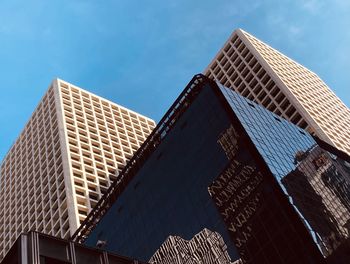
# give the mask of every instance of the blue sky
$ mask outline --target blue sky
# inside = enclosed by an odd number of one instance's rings
[[[52,1],[34,0],[30,1],[2,0],[0,4],[0,142],[0,158],[1,160],[18,135],[53,78],[58,77],[152,118],[158,121],[194,74],[203,71],[234,29],[239,27],[254,35],[317,73],[349,107],[350,105],[350,75],[349,71],[350,51],[350,1],[346,0],[268,0],[264,1],[234,0],[199,1],[193,0],[164,1],[157,0],[139,1],[131,0],[79,1],[69,0]]]

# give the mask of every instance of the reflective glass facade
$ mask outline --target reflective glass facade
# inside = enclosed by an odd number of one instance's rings
[[[238,259],[238,255],[231,240],[226,226],[208,192],[208,187],[228,164],[228,160],[217,141],[221,133],[231,124],[228,115],[223,112],[221,105],[210,86],[206,84],[202,91],[177,121],[162,142],[144,164],[87,239],[86,244],[94,246],[97,240],[107,240],[106,250],[148,261],[171,235],[180,237],[185,240],[190,240],[205,229],[218,233],[223,239],[229,255],[232,260]]]
[[[272,114],[259,105],[253,103],[239,95],[230,91],[221,85],[219,85],[222,92],[234,111],[236,115],[266,163],[282,189],[308,229],[315,243],[325,258],[338,250],[340,245],[349,243],[350,219],[350,164],[347,156],[347,161],[343,160],[334,153],[329,152],[325,143],[325,149],[318,145],[312,136],[291,123]]]
[[[350,168],[347,156],[330,148],[311,137],[308,133],[226,88],[198,75],[196,84],[187,89],[186,99],[183,93],[176,102],[183,111],[170,110],[150,138],[140,151],[148,154],[139,158],[142,162],[129,164],[134,173],[122,191],[109,194],[108,198],[114,197],[97,224],[92,221],[93,228],[81,229],[87,245],[94,246],[98,240],[107,241],[105,249],[155,263],[225,263],[239,260],[244,263],[331,263],[346,263],[349,240],[349,226]],[[158,138],[157,131],[163,131]]]

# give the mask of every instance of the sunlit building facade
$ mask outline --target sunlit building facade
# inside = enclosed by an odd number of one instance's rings
[[[350,110],[315,73],[304,67],[243,30],[237,29],[232,34],[203,73],[209,77],[216,80],[247,98],[263,106],[269,110],[295,124],[350,155]]]
[[[1,163],[0,178],[0,259],[22,232],[33,230],[63,238],[70,237],[108,188],[113,180],[114,182],[126,163],[152,130],[155,125],[154,121],[148,118],[86,91],[62,80],[56,79],[52,83],[17,139]]]

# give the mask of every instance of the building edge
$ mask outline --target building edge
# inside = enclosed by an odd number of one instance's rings
[[[62,164],[63,168],[63,172],[65,184],[65,188],[67,200],[67,205],[69,221],[70,237],[78,227],[79,223],[78,224],[77,207],[76,198],[73,191],[73,177],[70,176],[71,167],[71,163],[68,154],[68,138],[64,135],[66,135],[66,128],[64,125],[64,121],[63,105],[61,93],[59,86],[60,79],[56,78],[52,84],[55,96],[55,102],[57,119],[59,131]]]
[[[84,88],[79,87],[71,83],[66,81],[59,78],[55,78],[55,80],[57,80],[59,82],[65,83],[65,84],[76,88],[83,91],[83,92],[95,97],[101,100],[106,101],[112,105],[114,105],[122,109],[142,117],[149,121],[156,123],[155,122],[155,121],[149,117],[148,117],[137,112],[129,108],[116,103],[112,101],[101,96],[95,94],[89,91]]]
[[[57,78],[54,78],[51,82],[49,86],[47,88],[44,93],[40,98],[36,105],[36,106],[28,118],[23,127],[20,131],[18,135],[13,141],[11,145],[9,146],[8,150],[0,161],[0,167],[2,166],[3,162],[6,158],[9,152],[10,154],[11,150],[15,144],[19,137],[21,137],[21,136],[25,130],[25,129],[32,118],[34,113],[36,112],[39,107],[40,102],[41,102],[49,90],[53,85],[53,84]],[[1,178],[1,174],[0,176]]]

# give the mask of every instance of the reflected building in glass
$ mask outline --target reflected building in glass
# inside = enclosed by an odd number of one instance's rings
[[[75,241],[82,242],[89,246],[94,246],[100,241],[104,241],[104,249],[153,263],[348,263],[350,248],[349,236],[350,202],[350,159],[346,154],[309,134],[300,128],[236,93],[202,75],[196,75],[175,102],[152,133],[123,170],[116,181],[85,220],[73,237]]]
[[[281,181],[283,185],[292,199],[294,204],[310,226],[311,230],[314,234],[315,239],[323,253],[327,255],[331,254],[338,246],[341,242],[349,236],[350,218],[350,214],[349,207],[350,187],[348,179],[350,166],[342,160],[333,155],[331,155],[317,145],[315,145],[305,152],[299,152],[296,156],[296,169],[285,176]]]

